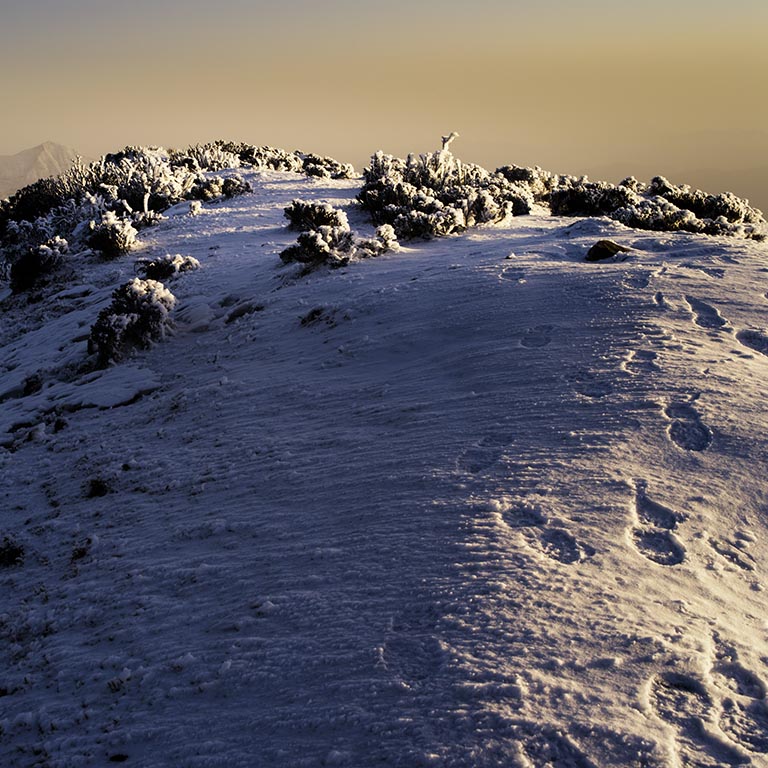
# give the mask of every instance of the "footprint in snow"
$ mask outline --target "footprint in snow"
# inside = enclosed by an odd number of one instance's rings
[[[764,701],[755,700],[745,703],[733,698],[725,698],[722,705],[722,713],[719,724],[721,729],[729,738],[749,751],[764,754],[768,753],[768,712]]]
[[[687,675],[666,672],[656,676],[651,682],[649,694],[650,702],[658,717],[677,730],[678,738],[676,743],[679,764],[699,768],[707,767],[745,765],[744,756],[719,739],[709,734],[704,725],[713,706],[713,700],[703,684],[699,680]]]
[[[548,345],[552,341],[551,332],[554,326],[548,325],[539,325],[526,330],[521,339],[520,344],[526,348],[540,348]]]
[[[768,356],[768,335],[759,331],[747,329],[737,332],[736,337],[741,344],[763,355]]]
[[[437,638],[431,635],[424,636],[410,635],[394,635],[387,639],[383,648],[382,657],[383,666],[387,671],[412,689],[424,687],[438,675],[445,661],[445,651]]]
[[[671,440],[680,448],[691,451],[703,451],[709,446],[712,440],[712,433],[709,427],[703,423],[697,410],[689,403],[673,402],[665,410],[665,415],[672,420],[668,428],[668,434]]]
[[[657,353],[651,350],[635,350],[630,352],[627,358],[622,365],[624,370],[634,375],[646,374],[656,372],[661,369],[655,361],[658,357]]]
[[[635,510],[637,518],[642,524],[650,525],[669,530],[675,529],[682,516],[670,509],[648,498],[647,493],[647,481],[639,479],[635,481]]]
[[[694,316],[694,322],[701,327],[709,329],[720,329],[727,325],[727,321],[722,317],[716,308],[694,297],[686,295],[684,298],[689,305]]]
[[[713,669],[713,675],[724,688],[739,696],[756,700],[763,700],[766,693],[766,686],[755,674],[741,665],[735,657],[730,655],[717,661]]]
[[[502,515],[504,522],[511,528],[516,528],[539,527],[546,524],[546,518],[539,509],[526,503],[522,503],[505,509]]]
[[[625,275],[622,281],[625,287],[642,290],[648,287],[654,274],[653,272],[646,270],[639,270],[634,273]]]
[[[632,539],[635,546],[640,553],[648,559],[660,565],[667,566],[675,566],[685,561],[685,549],[673,535],[666,531],[654,528],[640,527],[633,527],[632,532]]]
[[[691,263],[684,263],[679,265],[681,267],[699,271],[710,277],[717,279],[722,279],[725,275],[725,268],[708,267]]]
[[[595,550],[591,547],[579,543],[573,535],[562,529],[546,529],[541,534],[539,545],[544,554],[553,560],[565,564],[571,564],[583,561],[595,554]]]
[[[536,723],[523,722],[518,724],[515,729],[517,738],[522,742],[523,750],[532,764],[544,768],[597,768],[596,764],[579,748],[570,737],[558,729]]]
[[[501,279],[514,282],[520,282],[525,280],[525,270],[519,267],[507,267],[501,271],[500,276]]]
[[[660,565],[671,566],[682,563],[685,559],[685,549],[672,532],[683,517],[672,510],[648,498],[646,480],[636,480],[635,487],[634,512],[637,523],[631,529],[631,538],[637,550],[648,559]]]
[[[723,699],[719,724],[722,731],[732,740],[750,752],[768,753],[768,711],[765,704],[766,686],[760,678],[741,664],[735,650],[728,648],[720,648],[716,655],[716,661],[712,670],[713,679],[729,694]]]
[[[613,392],[613,386],[607,381],[602,381],[589,371],[585,371],[577,374],[571,378],[576,392],[586,397],[597,399],[607,396]]]
[[[503,454],[503,450],[496,439],[489,437],[485,437],[462,454],[458,461],[459,468],[472,474],[478,474],[492,466],[500,459]]]

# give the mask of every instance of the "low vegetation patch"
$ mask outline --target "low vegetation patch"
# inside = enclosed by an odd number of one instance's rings
[[[175,304],[175,297],[162,283],[149,279],[136,278],[114,290],[111,305],[101,311],[91,330],[88,343],[88,352],[96,356],[97,367],[105,367],[111,363],[122,361],[133,349],[146,349],[154,342],[164,338],[171,327],[171,312]]]

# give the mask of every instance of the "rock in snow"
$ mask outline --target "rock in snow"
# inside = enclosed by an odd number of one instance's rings
[[[570,220],[538,213],[301,277],[277,255],[295,239],[283,221],[283,208],[297,198],[348,210],[361,181],[317,179],[290,173],[243,172],[254,193],[201,207],[198,216],[174,216],[143,232],[133,255],[94,264],[85,281],[39,303],[9,303],[0,328],[0,763],[5,766],[276,766],[723,766],[768,764],[766,579],[768,412],[764,405],[768,365],[765,243],[635,230],[603,218],[580,230]],[[116,286],[134,277],[134,258],[155,259],[165,253],[195,258],[201,268],[174,278],[175,318],[172,335],[103,372],[79,373],[91,326]],[[632,260],[589,269],[582,256],[596,236],[615,237],[632,249]]]

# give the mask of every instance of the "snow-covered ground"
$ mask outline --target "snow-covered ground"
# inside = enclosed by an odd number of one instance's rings
[[[286,229],[282,210],[294,197],[350,205],[361,182],[320,180],[287,173],[245,173],[255,193],[205,207],[196,218],[180,205],[164,223],[141,233],[143,248],[117,262],[92,264],[45,303],[10,300],[0,322],[0,537],[8,537],[0,576],[0,762],[8,767],[167,766],[182,768],[281,766],[645,767],[768,765],[768,625],[766,614],[768,381],[768,245],[740,240],[631,230],[607,219],[563,219],[541,214],[517,218],[507,227],[483,228],[299,279],[277,256],[296,236]],[[90,328],[115,286],[134,276],[134,256],[193,255],[203,267],[167,283],[178,299],[173,337],[103,372],[75,376]],[[586,249],[606,237],[632,249],[623,263],[584,263]],[[350,209],[352,227],[371,232],[360,214]],[[14,563],[7,542],[24,547],[23,561]]]

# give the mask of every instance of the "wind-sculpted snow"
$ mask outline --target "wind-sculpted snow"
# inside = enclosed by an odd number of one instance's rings
[[[651,768],[764,764],[768,751],[765,609],[768,416],[762,407],[766,369],[764,273],[768,246],[754,241],[632,230],[608,218],[562,219],[540,209],[456,236],[408,245],[328,270],[281,260],[296,238],[282,213],[294,201],[341,213],[358,241],[377,237],[355,202],[362,181],[307,176],[303,169],[251,169],[237,167],[252,193],[195,205],[181,199],[141,234],[131,252],[114,260],[69,258],[64,286],[44,276],[31,293],[0,288],[0,764],[12,768],[135,765],[148,768],[368,766]],[[115,316],[127,329],[147,299],[149,336],[119,349],[121,360],[99,370],[87,344],[99,317]],[[588,249],[604,238],[629,248],[626,261],[584,262]],[[216,165],[248,148],[216,146],[196,153]]]

